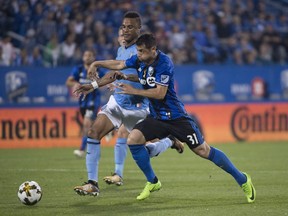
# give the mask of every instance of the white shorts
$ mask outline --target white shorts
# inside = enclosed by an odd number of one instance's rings
[[[130,132],[136,124],[146,118],[146,117],[149,113],[149,108],[136,110],[129,110],[125,109],[118,105],[113,95],[111,95],[107,104],[102,107],[100,112],[97,114],[105,114],[110,120],[114,126],[116,128],[118,128],[123,124],[129,133]]]

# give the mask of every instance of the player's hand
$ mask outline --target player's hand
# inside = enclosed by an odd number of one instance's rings
[[[107,89],[111,92],[115,91],[115,87],[116,88],[114,84],[110,83],[112,84],[107,84]]]
[[[115,87],[121,90],[121,91],[116,92],[119,94],[134,94],[135,90],[136,89],[131,86],[132,85],[121,83],[116,83]]]
[[[85,99],[86,95],[94,91],[94,89],[92,85],[93,84],[82,84],[84,85],[80,85],[73,91],[73,95],[74,93],[77,97],[81,97],[79,96],[84,95],[83,100]]]
[[[120,71],[113,71],[110,77],[111,79],[115,81],[115,80],[119,80],[123,79],[126,80],[127,78],[127,76],[123,73]]]

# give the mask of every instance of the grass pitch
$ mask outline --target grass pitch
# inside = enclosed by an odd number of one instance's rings
[[[159,192],[155,192],[146,200],[137,202],[136,197],[143,188],[146,182],[144,176],[134,162],[129,151],[125,168],[124,185],[120,187],[113,185],[107,185],[102,181],[103,177],[113,171],[113,148],[102,148],[102,152],[99,171],[100,197],[81,196],[74,194],[73,187],[86,181],[85,159],[78,159],[73,156],[71,148],[33,149],[0,149],[0,216],[13,215],[29,216],[34,215],[58,215],[82,215],[154,215],[174,215],[188,216],[193,215],[222,215],[242,215],[262,216],[267,215],[288,215],[288,143],[281,142],[277,143],[247,143],[214,145],[226,153],[238,168],[250,174],[257,192],[257,198],[254,204],[248,204],[243,192],[230,175],[224,172],[209,161],[197,157],[186,147],[185,152],[181,155],[170,149],[158,157],[151,160],[155,171],[163,186]],[[36,180],[42,188],[43,192],[42,200],[34,206],[26,206],[20,203],[17,197],[17,191],[20,184],[27,180]]]

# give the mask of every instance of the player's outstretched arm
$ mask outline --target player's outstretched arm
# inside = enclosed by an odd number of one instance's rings
[[[112,70],[121,70],[125,68],[126,68],[125,61],[115,60],[106,60],[102,61],[94,61],[90,66],[88,70],[88,77],[93,80],[95,80],[93,78],[97,72],[97,68],[100,67],[106,68]]]
[[[101,87],[111,83],[115,81],[116,80],[127,79],[127,76],[120,71],[110,71],[108,72],[102,77],[98,80],[97,81],[99,87]]]
[[[119,80],[122,79],[127,79],[126,75],[124,74],[120,71],[109,71],[109,72],[105,74],[102,78],[100,78],[97,76],[95,80],[89,84],[84,84],[77,86],[77,88],[72,92],[77,96],[79,96],[83,94],[85,96],[93,91],[98,88],[104,86],[113,82],[117,79]]]

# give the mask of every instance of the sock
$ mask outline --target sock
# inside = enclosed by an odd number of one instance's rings
[[[86,161],[86,165],[88,176],[88,180],[92,180],[98,182],[98,168],[100,157],[100,144],[99,140],[93,139],[88,137],[87,140],[87,148]]]
[[[209,160],[213,162],[219,167],[228,173],[231,174],[240,186],[247,181],[245,175],[237,169],[225,154],[225,153],[216,148],[212,147],[209,148],[211,148],[210,153],[208,157]]]
[[[172,146],[172,142],[169,138],[165,138],[158,141],[159,142],[150,143],[146,144],[146,147],[148,151],[150,158],[157,156],[161,153],[165,151],[170,147]]]
[[[148,153],[145,147],[145,145],[128,145],[130,149],[132,155],[139,168],[140,168],[145,175],[148,182],[155,183],[157,183],[158,180],[154,173],[154,172],[150,163],[150,158]]]
[[[116,144],[114,148],[114,152],[115,168],[115,173],[119,175],[123,178],[124,163],[126,158],[127,152],[127,139],[125,138],[118,138],[116,142]]]
[[[83,136],[82,139],[80,150],[85,151],[86,150],[87,142],[87,136]]]

